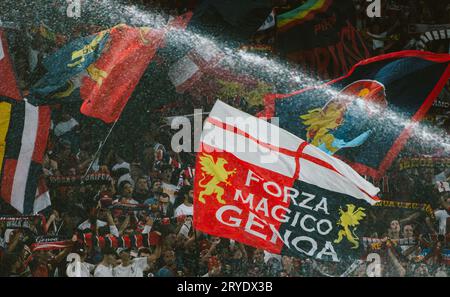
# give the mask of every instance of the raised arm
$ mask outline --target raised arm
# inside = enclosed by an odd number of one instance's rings
[[[128,226],[130,222],[130,216],[131,215],[127,214],[126,219],[125,219],[120,227],[119,232],[119,234],[123,234],[123,233]]]
[[[110,232],[113,236],[118,237],[120,236],[120,232],[117,228],[117,227],[114,222],[114,220],[110,211],[111,210],[107,210],[106,212],[107,220],[109,226]]]
[[[400,262],[396,256],[392,251],[391,248],[388,248],[387,252],[389,257],[395,268],[400,277],[404,277],[406,274],[406,270],[400,263]]]
[[[162,251],[161,244],[158,244],[155,249],[155,250],[152,254],[147,257],[147,261],[148,265],[151,265],[160,258],[161,254],[161,249]]]

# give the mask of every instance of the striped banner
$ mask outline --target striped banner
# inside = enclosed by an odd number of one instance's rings
[[[450,28],[446,29],[436,30],[425,32],[419,37],[419,39],[416,44],[416,48],[423,51],[426,50],[429,45],[430,42],[450,39]],[[449,54],[450,52],[450,47],[449,49]]]
[[[42,173],[42,164],[48,137],[50,125],[50,108],[46,106],[37,107],[30,104],[26,101],[14,102],[4,100],[0,102],[0,165],[1,173],[0,194],[2,199],[24,214],[30,214],[34,212],[34,205],[36,196],[40,196],[45,193],[42,185],[38,189],[38,184],[39,178]],[[47,203],[40,203],[39,209],[49,203],[49,199],[44,198]]]

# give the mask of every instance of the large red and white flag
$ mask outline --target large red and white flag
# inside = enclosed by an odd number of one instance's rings
[[[366,209],[378,201],[377,194],[379,190],[363,178],[349,166],[340,160],[325,153],[316,147],[277,126],[238,110],[218,100],[205,123],[196,165],[194,215],[194,225],[199,230],[212,235],[229,238],[275,253],[309,257],[338,262],[352,250],[356,251],[360,247],[358,234],[361,228],[356,228],[366,217]]]

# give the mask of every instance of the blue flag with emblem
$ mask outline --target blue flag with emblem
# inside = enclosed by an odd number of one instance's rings
[[[47,72],[30,90],[31,96],[31,101],[51,103],[51,99],[74,98],[79,101],[81,96],[75,96],[74,91],[79,89],[81,78],[86,75],[89,67],[92,64],[99,58],[109,38],[109,32],[107,29],[96,34],[74,40],[53,54],[46,58],[43,62]]]
[[[268,117],[274,116],[279,118],[280,127],[308,141],[329,154],[345,160],[353,166],[359,173],[377,178],[384,174],[404,146],[415,124],[423,118],[449,79],[450,73],[450,55],[415,51],[403,51],[376,57],[359,62],[347,75],[320,86],[308,88],[289,94],[271,94],[266,96],[266,109],[261,115]]]

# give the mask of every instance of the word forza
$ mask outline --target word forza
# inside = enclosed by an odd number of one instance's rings
[[[262,187],[265,193],[278,198],[282,198],[283,203],[286,205],[289,199],[296,208],[306,210],[292,212],[292,210],[280,204],[270,207],[267,198],[263,197],[258,197],[251,193],[245,197],[240,189],[236,189],[234,195],[234,201],[239,202],[247,206],[250,211],[245,213],[242,208],[235,205],[226,205],[219,208],[216,213],[216,219],[223,224],[232,227],[241,228],[251,236],[255,236],[264,240],[268,240],[275,245],[280,239],[286,247],[290,249],[293,247],[299,252],[321,260],[326,256],[331,257],[332,261],[338,262],[340,261],[331,242],[327,240],[320,248],[318,243],[311,235],[327,236],[333,229],[332,221],[326,218],[317,219],[314,215],[304,213],[306,212],[329,216],[328,205],[328,200],[324,197],[319,198],[312,194],[302,192],[301,194],[296,188],[286,187],[282,188],[274,182],[271,181],[262,183]],[[248,187],[255,183],[261,182],[263,180],[249,170],[247,176],[245,185]],[[287,228],[282,236],[275,225],[266,221],[264,217],[277,222],[286,224]],[[291,236],[293,232],[296,234],[300,233],[306,235],[300,236]],[[296,200],[301,196],[305,197],[300,201]]]

